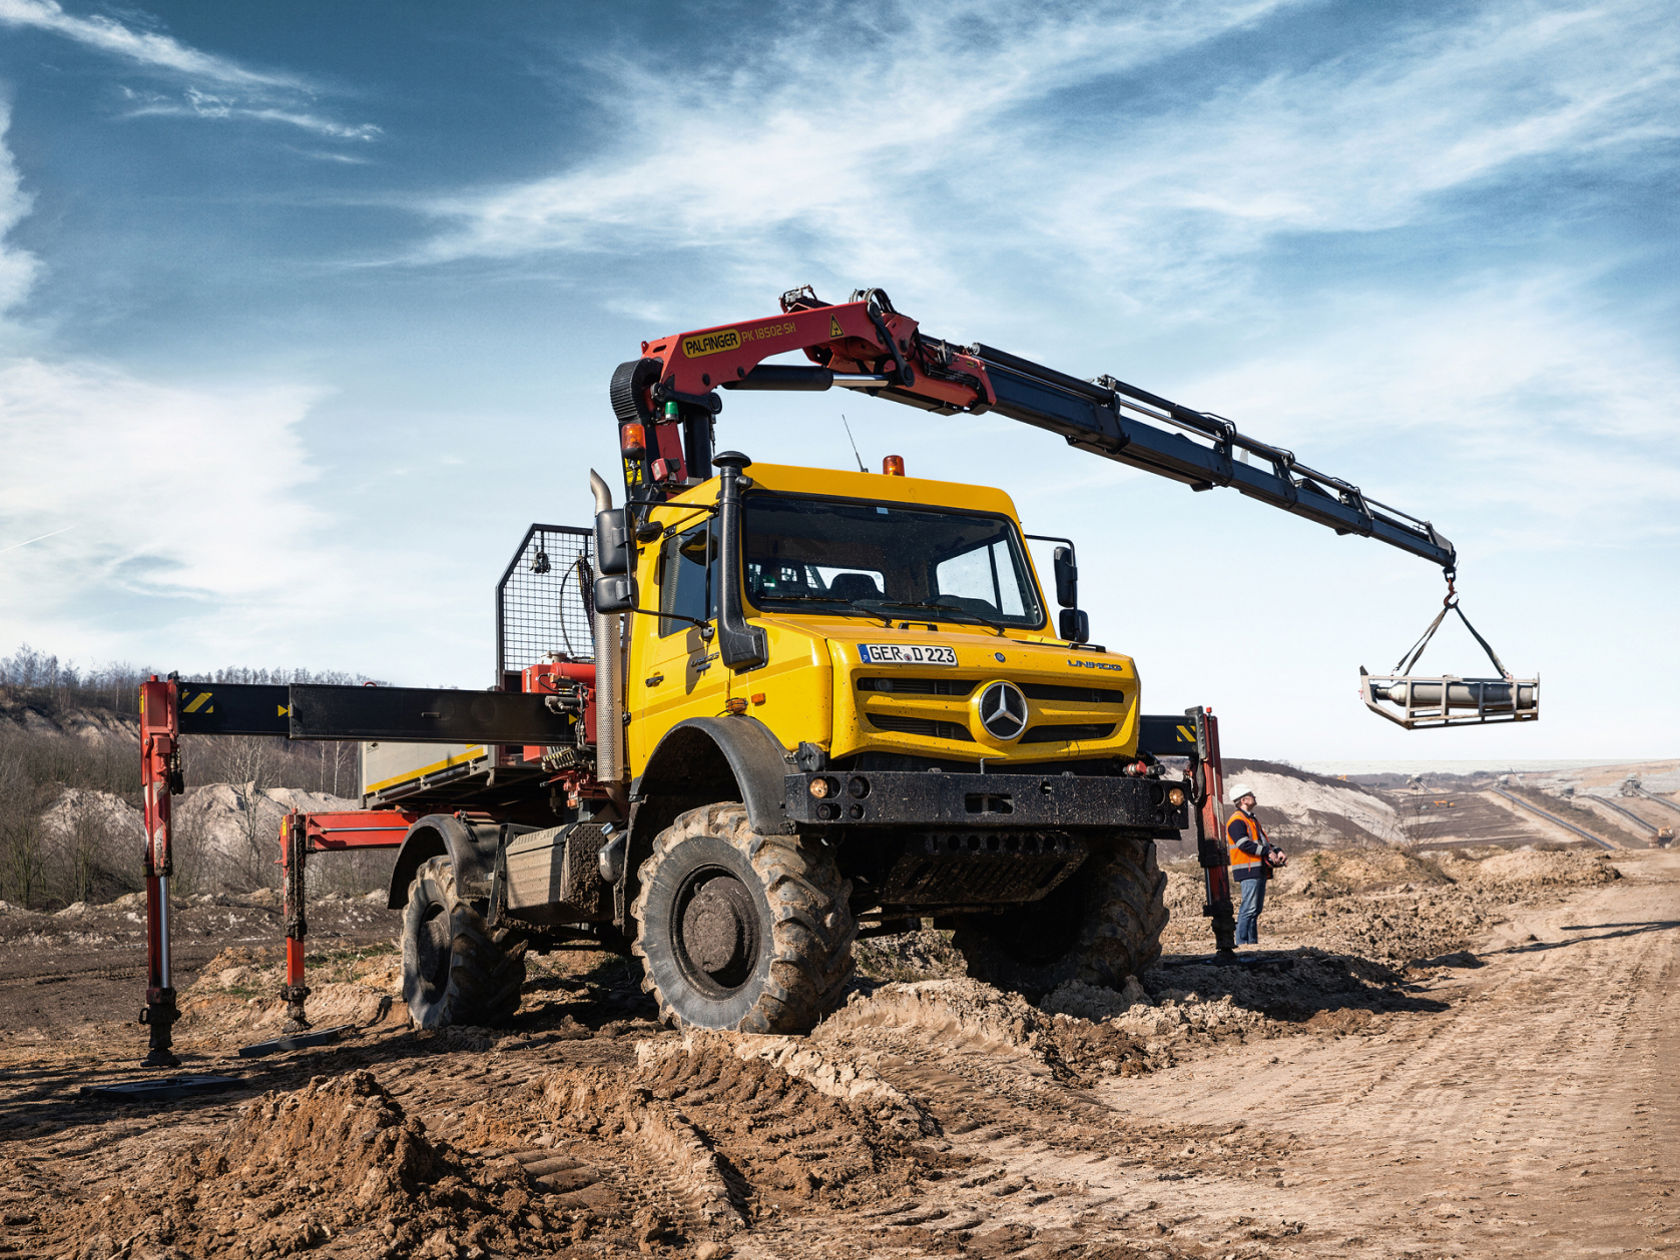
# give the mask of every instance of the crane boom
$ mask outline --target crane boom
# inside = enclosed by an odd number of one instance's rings
[[[1368,498],[1356,485],[1300,464],[1292,452],[1245,436],[1225,417],[1195,410],[1107,375],[1088,381],[984,344],[961,345],[921,334],[916,322],[895,310],[883,290],[860,291],[846,304],[825,304],[807,288],[783,294],[780,315],[669,336],[643,345],[644,358],[622,364],[613,378],[612,401],[622,429],[627,490],[634,501],[660,501],[693,474],[709,475],[712,419],[722,407],[717,389],[820,390],[842,386],[941,414],[994,412],[1057,434],[1076,447],[1202,490],[1223,486],[1341,533],[1372,537],[1453,571],[1456,549],[1429,522]],[[764,365],[764,358],[802,350],[813,366]]]

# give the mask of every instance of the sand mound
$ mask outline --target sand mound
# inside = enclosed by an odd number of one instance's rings
[[[1560,887],[1590,886],[1608,883],[1620,877],[1607,855],[1570,850],[1544,850],[1525,848],[1500,852],[1473,863],[1453,863],[1451,869],[1463,867],[1467,878],[1477,883],[1497,885],[1520,885]]]
[[[866,1115],[884,1131],[904,1139],[937,1133],[938,1126],[913,1098],[881,1078],[870,1066],[830,1052],[801,1037],[695,1032],[688,1033],[681,1042],[645,1041],[636,1046],[638,1069],[643,1076],[663,1076],[672,1070],[672,1060],[681,1060],[684,1071],[714,1055],[730,1055],[744,1062],[759,1059],[856,1113]]]
[[[1272,892],[1322,897],[1352,892],[1368,892],[1405,885],[1442,885],[1452,882],[1437,863],[1416,857],[1396,848],[1371,848],[1314,851],[1296,857],[1277,875]]]
[[[1258,816],[1275,840],[1287,848],[1291,842],[1320,844],[1399,843],[1404,839],[1400,816],[1386,800],[1356,785],[1332,782],[1316,776],[1270,773],[1263,770],[1244,770],[1228,775],[1227,784],[1235,785],[1238,779],[1254,788],[1259,801]]]
[[[42,827],[51,835],[62,840],[80,833],[112,845],[125,844],[141,845],[144,840],[144,828],[140,811],[112,793],[71,787],[66,787],[50,807],[41,814]]]
[[[888,984],[870,992],[853,995],[846,1005],[822,1022],[811,1034],[814,1041],[849,1038],[869,1029],[914,1029],[954,1047],[1041,1056],[1046,1050],[1047,1017],[1018,994],[1006,992],[972,978],[962,977],[905,983]]]
[[[857,974],[872,980],[908,982],[966,975],[966,964],[961,954],[951,943],[952,934],[949,930],[924,928],[916,931],[863,938],[856,942],[854,949]]]
[[[530,1197],[523,1171],[510,1160],[486,1165],[427,1137],[423,1123],[407,1114],[372,1074],[360,1070],[339,1078],[317,1078],[298,1092],[268,1094],[250,1104],[219,1138],[199,1144],[185,1159],[172,1159],[173,1175],[156,1178],[153,1191],[116,1192],[67,1212],[60,1236],[82,1244],[70,1253],[91,1260],[142,1255],[252,1259],[301,1253],[333,1241],[351,1255],[402,1255],[433,1260],[504,1245]]]
[[[280,1035],[287,1009],[278,994],[284,980],[283,954],[274,947],[235,947],[221,950],[179,996],[183,1030],[201,1036],[253,1040],[259,1035]],[[345,1024],[362,1027],[408,1019],[400,1000],[400,958],[391,951],[347,951],[346,959],[312,960],[307,979],[310,989],[306,1011],[316,1028]]]

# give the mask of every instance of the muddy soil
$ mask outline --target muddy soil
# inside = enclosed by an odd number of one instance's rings
[[[122,904],[55,916],[0,912],[0,1253],[84,1260],[205,1257],[894,1256],[1170,1257],[1591,1255],[1680,1252],[1679,1104],[1669,1081],[1680,1045],[1680,853],[1468,852],[1437,856],[1362,849],[1313,853],[1288,868],[1261,923],[1265,946],[1234,968],[1209,962],[1194,870],[1173,869],[1167,955],[1120,991],[1065,984],[1035,1005],[966,977],[943,932],[870,940],[849,1002],[806,1038],[686,1034],[658,1025],[627,961],[579,951],[535,960],[520,1013],[509,1028],[415,1032],[396,998],[395,918],[372,902],[321,903],[311,915],[311,1011],[317,1023],[351,1025],[337,1044],[244,1060],[237,1048],[279,1030],[277,922],[260,901],[187,906],[180,915],[184,1071],[237,1077],[232,1089],[161,1102],[84,1097],[81,1086],[140,1077],[138,908]]]

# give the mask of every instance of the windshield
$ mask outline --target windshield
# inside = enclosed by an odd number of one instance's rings
[[[977,621],[1024,628],[1041,628],[1045,619],[1014,522],[1007,517],[867,502],[755,494],[744,501],[744,545],[747,594],[758,609],[807,612],[825,605],[835,611],[938,620],[943,613],[955,621]]]

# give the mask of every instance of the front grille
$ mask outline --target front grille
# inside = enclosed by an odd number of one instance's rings
[[[865,692],[963,697],[969,695],[976,685],[974,681],[948,678],[876,677],[858,677],[856,684],[858,690]]]
[[[1030,698],[1040,700],[1055,700],[1096,704],[1125,704],[1125,694],[1122,690],[1088,686],[1081,686],[1027,682],[1019,684],[1024,694]]]
[[[1109,723],[1081,723],[1077,724],[1048,724],[1036,726],[1025,732],[1017,742],[1024,744],[1035,744],[1081,740],[1098,740],[1107,738],[1113,734],[1116,725]]]
[[[927,719],[883,714],[869,713],[865,715],[873,726],[881,730],[898,733],[965,742],[973,742],[973,737],[965,727],[956,723]]]

